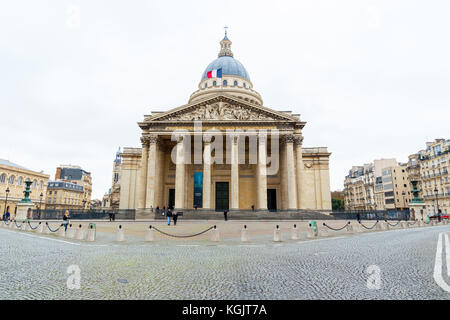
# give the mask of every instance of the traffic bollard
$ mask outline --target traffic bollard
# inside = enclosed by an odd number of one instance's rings
[[[148,229],[146,231],[144,239],[146,242],[150,242],[154,241],[154,234],[152,226],[150,225]]]
[[[211,240],[214,242],[219,242],[220,240],[220,234],[218,229],[215,224],[214,227],[212,231],[212,235]]]
[[[66,235],[65,229],[63,224],[61,224],[59,229],[58,232],[58,236],[63,237],[67,236]]]
[[[299,230],[296,225],[295,223],[292,230],[292,234],[291,239],[294,240],[299,240],[300,236],[299,238]]]
[[[96,225],[94,223],[90,223],[88,226],[87,236],[86,237],[86,241],[92,242],[95,241],[96,235]]]
[[[82,229],[82,225],[80,224],[76,230],[75,237],[78,240],[84,240],[84,231]]]
[[[116,235],[116,240],[117,242],[121,242],[125,241],[124,232],[122,226],[123,225],[119,225]]]
[[[248,242],[249,240],[247,231],[247,227],[245,224],[244,227],[241,232],[241,241],[244,242]]]
[[[274,235],[273,240],[275,242],[279,242],[283,241],[281,239],[281,230],[279,229],[279,225],[276,225],[276,227],[274,231]]]

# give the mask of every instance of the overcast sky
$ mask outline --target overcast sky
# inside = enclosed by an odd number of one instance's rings
[[[427,141],[437,138],[450,138],[450,1],[444,1],[279,1],[110,1],[83,1],[79,0],[27,1],[1,1],[0,11],[0,157],[37,171],[42,170],[53,178],[59,164],[76,164],[93,174],[93,198],[101,198],[111,185],[112,161],[119,146],[140,147],[140,130],[136,123],[152,111],[165,111],[187,103],[190,94],[195,91],[205,68],[217,56],[225,25],[229,26],[228,33],[235,57],[246,67],[255,89],[261,94],[265,106],[280,110],[292,110],[307,122],[304,132],[306,147],[327,146],[331,153],[330,171],[332,190],[343,188],[343,180],[351,166],[370,162],[377,158],[395,157],[400,161],[406,161],[408,155],[422,149]]]

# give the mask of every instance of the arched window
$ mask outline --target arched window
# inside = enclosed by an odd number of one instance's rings
[[[39,189],[42,189],[43,187],[43,181],[41,181],[43,180],[39,181]]]
[[[37,181],[35,179],[34,181],[33,179],[32,188],[36,188]]]
[[[12,175],[11,175],[8,180],[8,184],[12,185],[13,183],[14,185],[15,177]]]
[[[217,83],[216,81],[213,81],[213,85],[214,87],[218,84]]]
[[[20,186],[21,186],[23,182],[23,178],[21,177],[20,176],[17,180],[17,185]]]
[[[227,86],[227,80],[223,80],[223,86]]]
[[[1,176],[0,174],[0,183],[5,183],[6,179],[6,174],[2,174]]]
[[[235,79],[234,84],[235,87],[236,85],[237,87],[238,83]]]
[[[205,81],[204,88],[207,88],[207,82],[206,83]]]
[[[243,86],[245,89],[246,87],[246,83],[244,81]]]

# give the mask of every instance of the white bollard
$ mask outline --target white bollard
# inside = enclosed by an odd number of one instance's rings
[[[22,228],[24,231],[29,231],[30,229],[29,225],[27,221],[24,221],[24,225],[23,223]]]
[[[299,234],[299,230],[296,225],[295,223],[292,230],[292,234],[291,239],[294,240],[298,240],[300,239]]]
[[[44,234],[51,234],[49,227],[49,225],[47,221],[46,224],[44,227]]]
[[[386,231],[389,230],[388,226],[386,222],[379,222],[380,228],[380,230]]]
[[[436,220],[432,220],[431,224],[432,226],[436,226],[437,224]]]
[[[318,236],[318,233],[311,228],[309,228],[307,232],[307,238],[314,238]]]
[[[65,229],[64,225],[61,225],[57,233],[58,236],[61,237],[65,237],[66,235]]]
[[[247,231],[247,227],[245,224],[244,227],[241,232],[241,242],[248,242],[249,240],[248,234]]]
[[[12,229],[14,228],[14,221],[10,220],[9,228]]]
[[[121,242],[125,241],[124,232],[122,226],[123,225],[119,225],[119,227],[116,234],[116,240],[117,242]]]
[[[382,226],[380,221],[378,221],[375,227],[376,232],[377,231],[381,231],[382,230]]]
[[[320,230],[319,228],[319,236],[322,237],[328,237],[329,235],[328,231],[325,229]]]
[[[419,220],[418,225],[419,227],[423,227],[424,225],[424,224],[423,220]]]
[[[154,241],[154,233],[151,225],[150,225],[148,230],[147,228],[144,239],[146,242],[150,242]]]
[[[220,240],[220,233],[217,227],[215,225],[212,231],[211,240],[214,242],[219,242]]]
[[[283,241],[281,239],[281,230],[279,229],[279,225],[276,225],[276,227],[274,231],[274,235],[273,240],[275,242],[279,242]]]
[[[44,224],[41,222],[40,221],[37,230],[36,228],[37,232],[38,233],[43,233],[44,231]]]
[[[405,229],[406,228],[408,228],[408,224],[407,221],[402,221],[401,223],[401,227]]]
[[[364,231],[364,230],[361,224],[359,223],[358,223],[355,228],[357,233],[363,233]]]
[[[95,241],[96,235],[96,230],[92,224],[90,224],[88,228],[86,239],[86,241],[93,242]]]
[[[82,225],[80,224],[76,230],[75,237],[78,240],[84,240],[84,231],[82,229]]]
[[[69,224],[68,229],[66,233],[66,237],[71,239],[75,238],[75,230],[76,229],[72,228],[72,224]]]
[[[355,233],[354,232],[353,226],[349,223],[350,224],[347,224],[346,228],[347,232],[351,233]]]

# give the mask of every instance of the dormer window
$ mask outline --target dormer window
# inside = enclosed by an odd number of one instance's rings
[[[217,83],[216,81],[213,81],[213,85],[214,87],[218,84]]]
[[[223,80],[223,86],[227,86],[227,80]]]
[[[238,84],[238,82],[236,81],[234,81],[234,86],[237,86]]]

